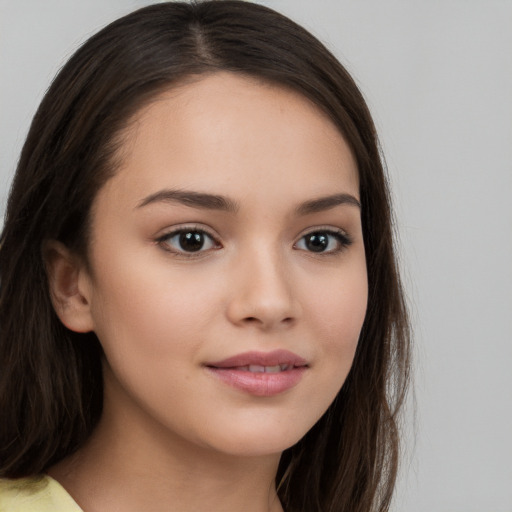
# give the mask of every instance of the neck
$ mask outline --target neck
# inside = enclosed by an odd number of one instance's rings
[[[158,512],[169,510],[223,512],[242,509],[246,512],[283,512],[275,488],[275,480],[280,454],[247,457],[226,455],[207,447],[198,446],[171,433],[166,429],[141,415],[126,414],[126,409],[121,413],[106,402],[102,418],[88,442],[76,453],[52,467],[48,474],[60,482],[85,512],[103,512],[112,510]]]

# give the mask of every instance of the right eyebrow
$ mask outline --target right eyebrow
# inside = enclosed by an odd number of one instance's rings
[[[297,209],[297,213],[301,215],[306,215],[323,211],[333,208],[339,205],[350,205],[361,209],[361,205],[359,200],[351,194],[343,193],[322,197],[301,204]]]
[[[169,203],[178,203],[195,208],[225,211],[232,213],[236,213],[240,206],[234,201],[224,196],[187,190],[163,189],[144,198],[137,206],[138,209],[148,205],[160,202]]]

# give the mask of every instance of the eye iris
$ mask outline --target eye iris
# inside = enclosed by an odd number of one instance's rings
[[[329,242],[328,235],[324,233],[315,233],[307,236],[305,241],[307,249],[313,252],[321,252],[325,250],[328,246]]]
[[[179,241],[180,245],[185,251],[192,252],[199,251],[203,247],[204,243],[204,234],[197,232],[185,232],[180,235]]]

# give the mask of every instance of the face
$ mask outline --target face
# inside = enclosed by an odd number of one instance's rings
[[[340,389],[351,366],[366,310],[367,280],[360,214],[357,167],[349,148],[335,126],[309,101],[293,92],[233,74],[219,72],[165,93],[139,112],[125,135],[122,163],[115,176],[99,191],[93,206],[89,272],[84,280],[91,321],[105,352],[105,416],[124,415],[124,420],[166,432],[173,441],[227,454],[248,455],[278,453],[297,442],[324,413]]]

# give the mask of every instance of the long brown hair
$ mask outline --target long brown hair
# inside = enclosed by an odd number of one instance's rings
[[[350,146],[358,163],[363,230],[369,283],[368,308],[353,366],[343,387],[325,414],[300,442],[283,453],[277,477],[279,495],[286,512],[363,512],[388,510],[397,472],[399,453],[397,415],[404,399],[409,375],[409,326],[394,251],[390,200],[375,129],[363,97],[347,71],[318,40],[294,22],[268,8],[243,1],[225,0],[193,3],[169,2],[143,8],[110,24],[84,44],[57,75],[37,111],[22,152],[9,199],[0,250],[0,476],[17,477],[39,473],[79,448],[90,435],[102,412],[101,348],[94,333],[76,334],[62,326],[51,306],[42,250],[45,240],[57,239],[86,259],[90,208],[96,193],[115,171],[119,135],[132,115],[160,92],[192,76],[223,70],[250,75],[295,90],[315,103],[336,124]]]

